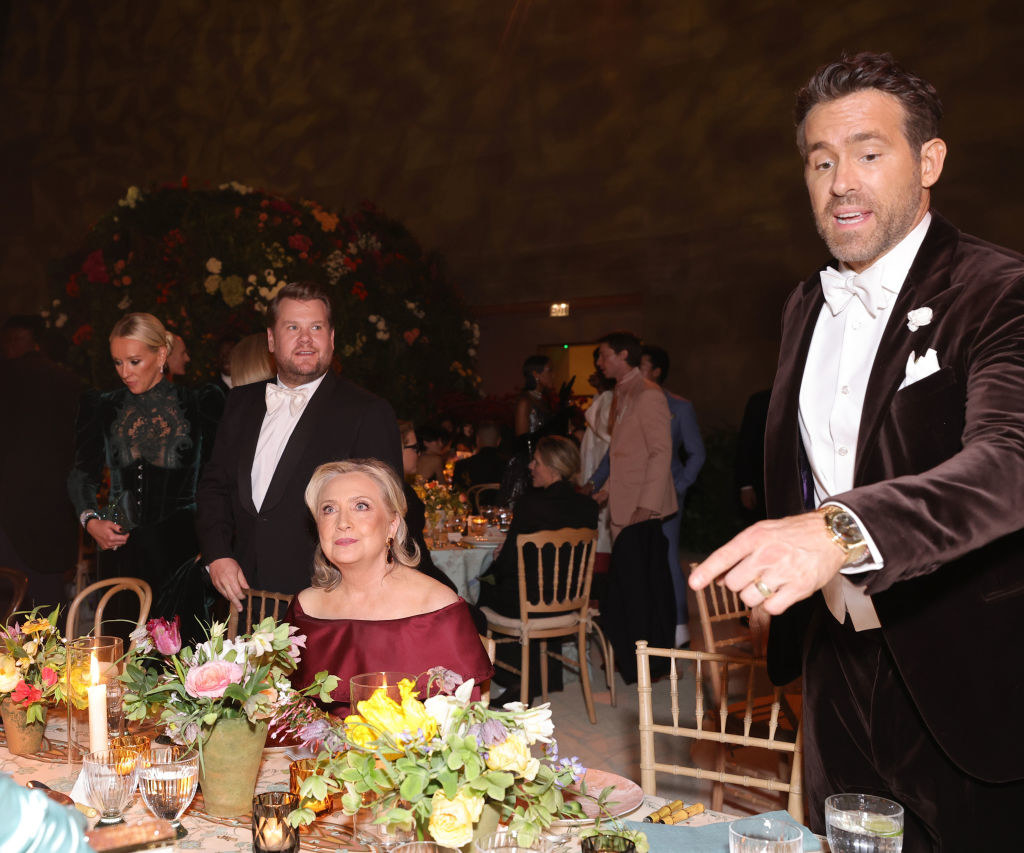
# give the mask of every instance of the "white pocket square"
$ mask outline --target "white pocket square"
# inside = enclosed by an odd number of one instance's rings
[[[917,357],[913,351],[910,355],[907,362],[905,377],[898,390],[900,390],[939,371],[940,367],[935,349],[929,348],[924,355]]]

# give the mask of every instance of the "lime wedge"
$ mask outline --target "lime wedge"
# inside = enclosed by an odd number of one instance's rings
[[[862,826],[865,831],[877,837],[898,837],[903,835],[903,829],[895,819],[880,815],[866,815],[862,822]]]

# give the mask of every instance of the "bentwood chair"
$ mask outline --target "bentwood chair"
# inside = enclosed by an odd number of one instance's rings
[[[587,653],[587,637],[593,633],[599,637],[609,690],[614,705],[614,660],[610,645],[592,615],[589,601],[597,539],[597,530],[565,528],[559,530],[517,535],[520,618],[504,616],[487,607],[480,608],[488,622],[488,635],[501,634],[496,643],[521,643],[521,664],[519,668],[497,661],[498,666],[520,675],[521,683],[520,702],[529,702],[529,681],[530,641],[540,641],[540,679],[542,700],[547,701],[549,656],[572,668],[578,668],[584,698],[590,723],[597,724],[591,691]],[[573,659],[547,649],[547,639],[576,636],[578,658]],[[526,551],[536,553],[535,565],[528,585]],[[532,600],[527,596],[535,578],[536,597]]]
[[[149,584],[141,579],[127,576],[122,576],[94,582],[83,589],[74,597],[68,610],[66,629],[66,637],[73,638],[79,636],[78,625],[78,613],[84,601],[93,593],[102,589],[106,589],[96,606],[94,620],[94,635],[103,635],[102,625],[105,607],[111,598],[117,593],[125,590],[134,593],[139,601],[139,614],[134,628],[140,628],[147,623],[153,597]]]
[[[651,648],[642,639],[637,645],[641,786],[647,795],[656,795],[656,774],[660,772],[712,781],[711,809],[721,810],[726,785],[753,791],[778,792],[786,797],[785,806],[797,821],[803,823],[802,780],[802,736],[799,722],[791,715],[782,688],[774,687],[766,702],[758,695],[766,676],[764,661],[749,657],[736,657],[700,651]],[[668,681],[670,722],[654,722],[650,658],[669,658]],[[690,739],[690,764],[659,762],[655,756],[655,734]],[[741,761],[739,752],[767,751],[786,760],[776,761],[777,774]],[[703,676],[712,664],[721,670],[718,692],[705,701]],[[696,745],[704,743],[713,746],[714,769],[702,768],[694,758]],[[695,696],[692,712],[680,710],[680,684],[693,685]],[[727,695],[730,682],[741,682],[743,697],[731,704]],[[754,810],[764,811],[779,805],[758,803]],[[672,755],[680,758],[678,749]]]
[[[0,625],[5,625],[12,615],[19,610],[24,598],[29,582],[27,575],[16,569],[9,567],[0,567],[0,584],[9,588],[9,592],[5,598],[0,598]]]
[[[501,489],[501,483],[484,483],[471,486],[466,493],[467,498],[474,512],[478,514],[481,509],[481,497],[483,493],[499,493]]]
[[[243,628],[242,632],[245,633],[269,615],[279,622],[285,614],[293,598],[293,595],[249,588],[246,592]],[[240,613],[230,604],[230,611],[227,630],[227,639],[235,639],[239,633]]]
[[[739,593],[712,582],[696,594],[704,651],[715,653],[732,653],[746,655],[754,653],[749,625],[750,609],[741,599]],[[713,692],[717,695],[720,685],[719,669],[714,663],[708,667]],[[690,563],[691,572],[697,567],[697,563]]]

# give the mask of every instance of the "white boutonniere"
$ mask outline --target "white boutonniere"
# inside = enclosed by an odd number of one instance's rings
[[[933,312],[931,308],[923,307],[909,311],[907,315],[907,327],[912,332],[931,323],[933,316]]]

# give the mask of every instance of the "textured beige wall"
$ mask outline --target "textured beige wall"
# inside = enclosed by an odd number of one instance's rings
[[[447,257],[449,275],[482,314],[481,366],[486,390],[505,391],[533,344],[588,340],[611,325],[627,325],[669,348],[675,360],[672,385],[695,400],[704,424],[736,423],[747,394],[770,381],[777,347],[777,317],[786,292],[824,257],[811,225],[791,139],[791,94],[815,67],[846,49],[889,49],[936,83],[947,105],[950,156],[936,203],[965,229],[1019,249],[1024,183],[1019,147],[1023,126],[1024,39],[1017,2],[809,4],[704,0],[407,0],[384,2],[172,0],[11,0],[4,38],[0,91],[4,106],[0,145],[5,172],[0,210],[0,314],[43,307],[46,263],[74,246],[91,222],[133,183],[176,181],[184,174],[195,187],[231,179],[345,208],[370,198]],[[623,293],[638,295],[628,308],[582,308],[566,321],[487,308],[522,301],[569,300]]]

